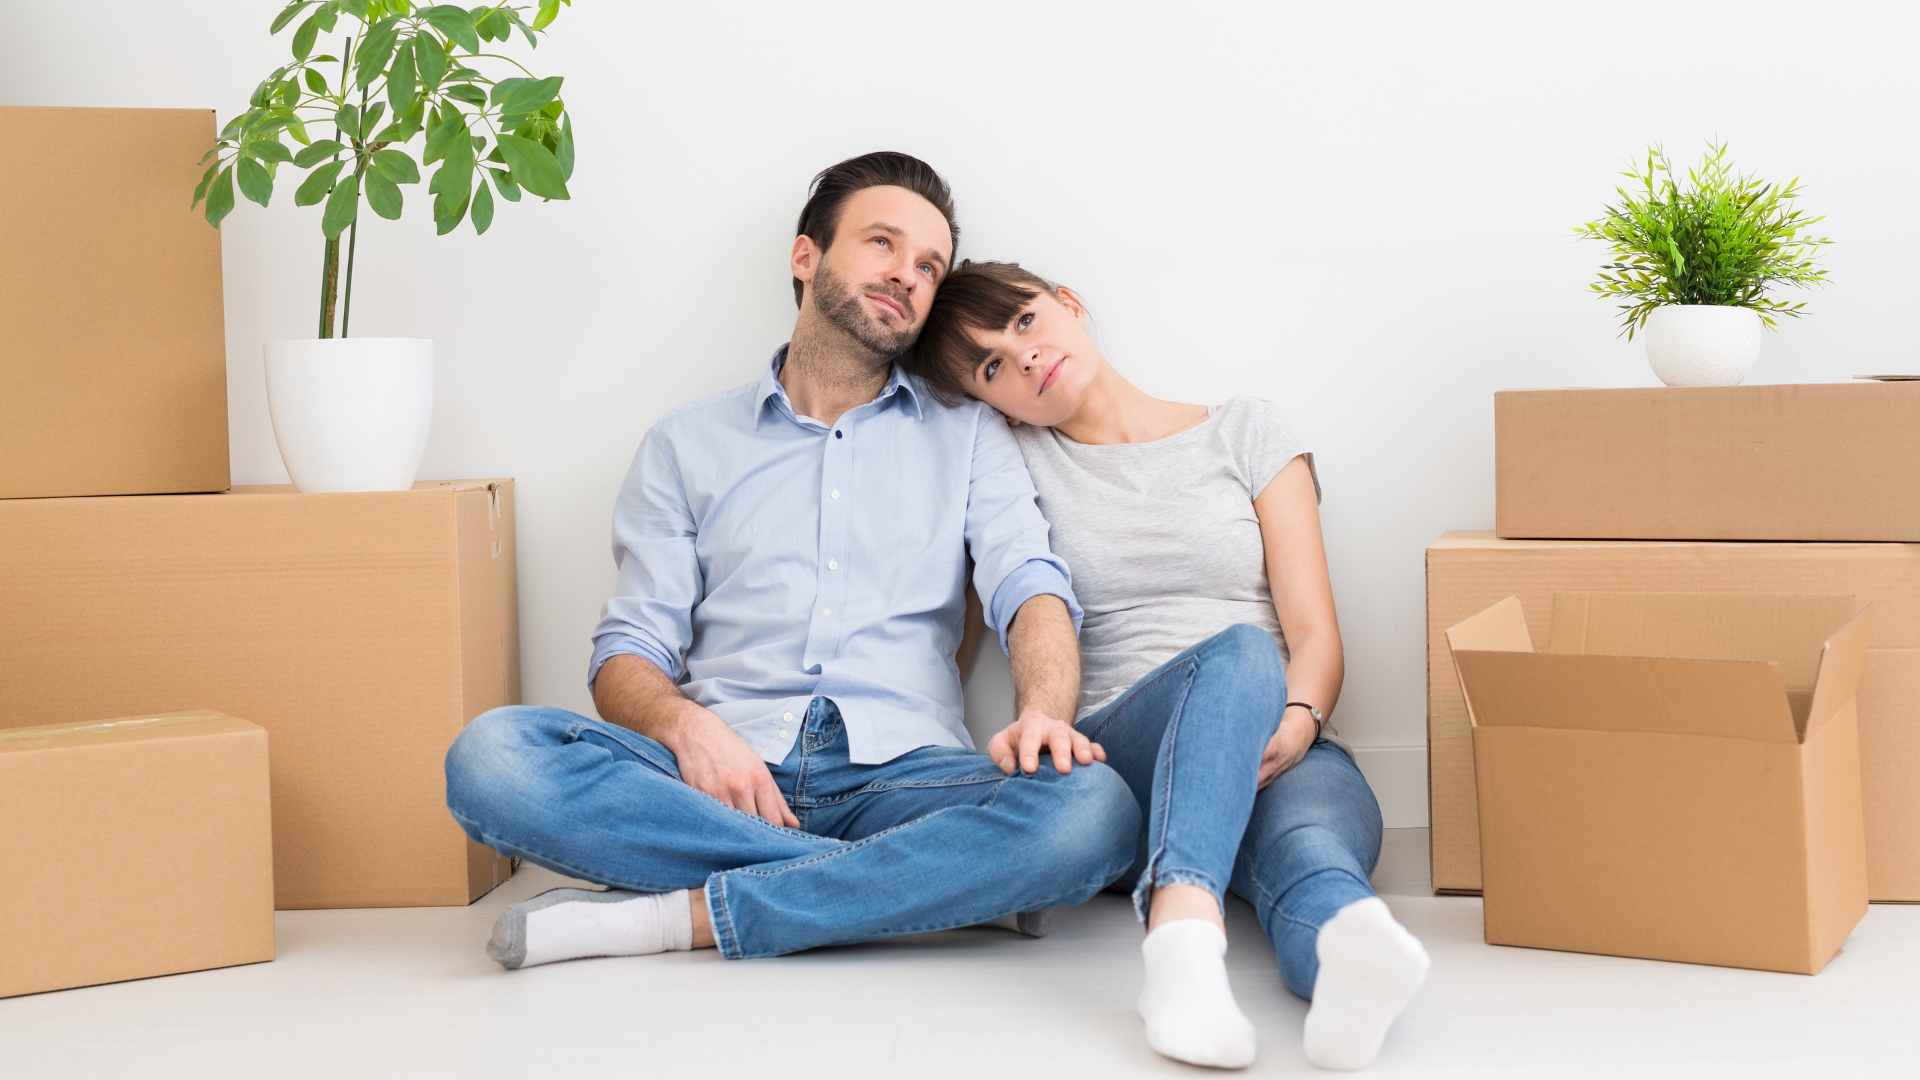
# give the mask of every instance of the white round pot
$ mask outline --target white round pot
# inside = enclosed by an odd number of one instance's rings
[[[1756,364],[1761,346],[1763,325],[1757,312],[1747,308],[1713,305],[1671,305],[1655,308],[1649,315],[1643,331],[1648,361],[1657,377],[1668,386],[1728,386],[1740,384]]]
[[[294,485],[301,492],[384,491],[409,489],[415,481],[427,441],[432,412],[434,348],[432,340],[405,338],[338,338],[275,342],[264,345],[267,395],[271,418],[281,456]]]

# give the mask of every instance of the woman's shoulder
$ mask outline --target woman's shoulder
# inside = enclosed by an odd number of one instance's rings
[[[1256,494],[1295,457],[1306,455],[1311,468],[1311,450],[1282,408],[1269,399],[1239,393],[1216,409],[1216,417],[1223,443],[1237,461],[1251,492]]]

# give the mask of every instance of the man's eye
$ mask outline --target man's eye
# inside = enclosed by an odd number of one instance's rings
[[[919,265],[919,270],[928,277],[932,277],[934,273],[933,265],[924,263]]]
[[[996,358],[989,361],[985,366],[983,370],[983,381],[990,382],[1001,365],[1001,360]]]
[[[1029,327],[1034,318],[1034,313],[1030,312],[1026,312],[1019,316],[1016,325],[1018,330],[1023,330]]]

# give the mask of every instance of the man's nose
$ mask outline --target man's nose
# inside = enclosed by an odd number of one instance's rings
[[[912,259],[902,258],[897,260],[888,270],[888,280],[909,294],[913,292],[917,283],[915,276],[912,271]]]

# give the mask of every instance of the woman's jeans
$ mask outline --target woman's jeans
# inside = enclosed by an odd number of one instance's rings
[[[1107,764],[1124,778],[1146,815],[1132,864],[1114,888],[1132,888],[1136,910],[1144,918],[1152,888],[1183,883],[1207,889],[1218,901],[1228,889],[1253,905],[1277,956],[1285,984],[1300,997],[1310,997],[1318,968],[1316,941],[1319,928],[1342,907],[1374,894],[1368,882],[1381,850],[1382,821],[1374,794],[1347,753],[1326,739],[1317,740],[1300,762],[1256,793],[1261,751],[1277,729],[1287,700],[1284,672],[1274,637],[1257,627],[1241,623],[1193,647],[1148,674],[1113,702],[1075,725],[1106,750]]]
[[[851,764],[839,709],[829,698],[814,698],[799,743],[771,773],[801,827],[787,829],[733,808],[682,782],[674,755],[661,744],[626,729],[559,709],[517,706],[493,710],[476,719],[458,736],[447,757],[448,806],[472,839],[557,872],[623,889],[651,892],[703,887],[717,947],[729,958],[754,957],[976,924],[1012,914],[1084,902],[1126,868],[1140,813],[1124,782],[1099,763],[1061,775],[1045,760],[1036,774],[1003,775],[984,752],[956,747],[924,747],[877,765]]]

